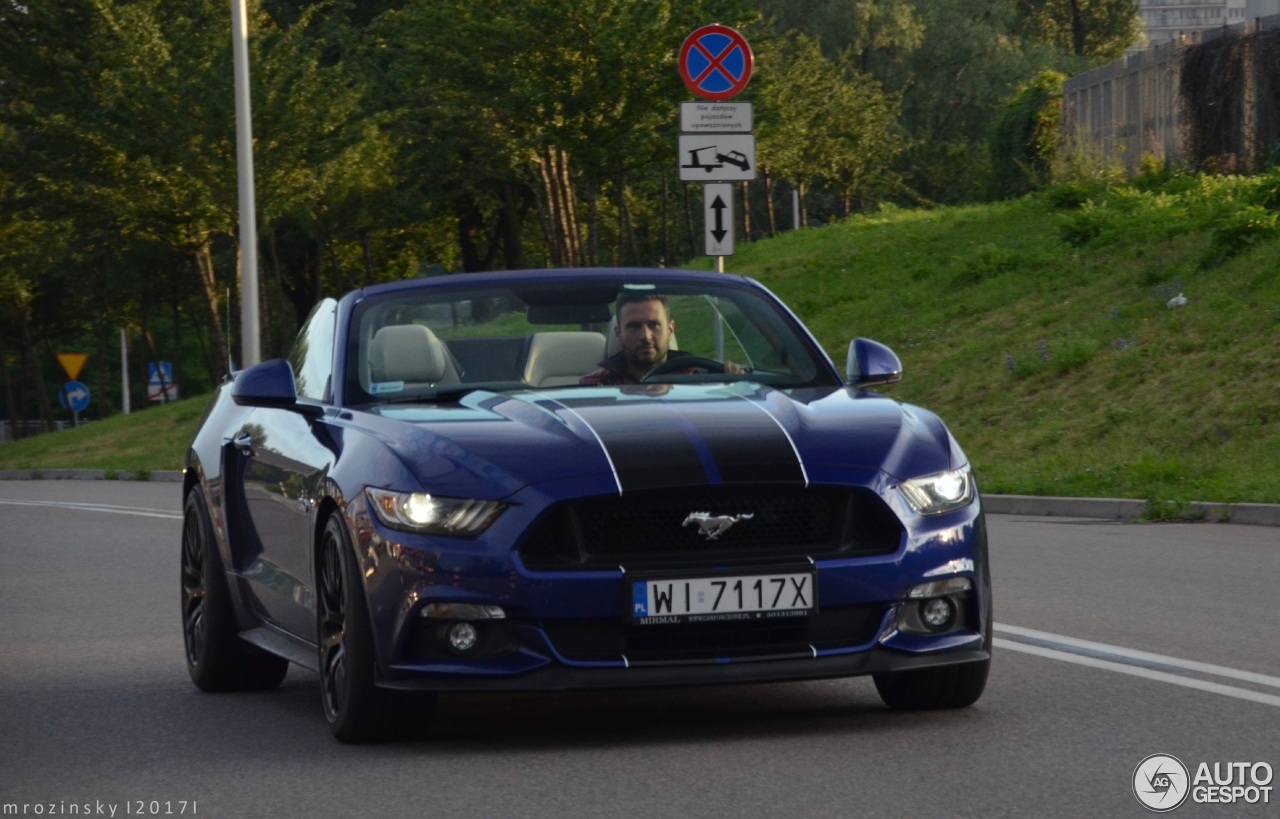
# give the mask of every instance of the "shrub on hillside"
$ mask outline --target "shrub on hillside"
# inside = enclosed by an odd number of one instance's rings
[[[1045,200],[1053,209],[1062,210],[1070,210],[1080,208],[1087,202],[1103,196],[1106,192],[1106,185],[1098,181],[1081,179],[1073,179],[1049,186],[1044,193]]]
[[[1209,244],[1200,260],[1201,267],[1207,270],[1249,250],[1260,243],[1276,239],[1280,234],[1279,214],[1258,205],[1250,205],[1241,209],[1229,212],[1212,231]]]
[[[1074,247],[1082,247],[1094,241],[1109,227],[1112,220],[1111,216],[1104,208],[1087,206],[1067,217],[1060,225],[1060,234],[1064,242]]]
[[[1036,75],[1006,101],[993,127],[989,141],[992,170],[992,193],[999,198],[1019,196],[1042,187],[1049,177],[1050,166],[1058,149],[1062,116],[1062,97],[1065,75],[1050,69]]]

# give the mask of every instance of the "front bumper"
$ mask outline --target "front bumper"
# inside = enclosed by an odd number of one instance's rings
[[[359,498],[347,508],[370,604],[381,687],[428,691],[541,691],[711,685],[828,679],[985,661],[989,659],[990,585],[987,569],[985,526],[979,502],[954,513],[916,522],[894,555],[811,561],[817,585],[818,621],[831,618],[837,629],[815,622],[814,629],[771,646],[767,640],[740,651],[707,639],[705,651],[689,653],[688,645],[648,654],[620,640],[628,595],[627,571],[531,571],[506,547],[521,531],[497,532],[493,543],[410,539],[382,528]],[[949,633],[922,636],[898,631],[898,613],[908,586],[955,574],[972,579],[963,622]],[[477,656],[458,656],[422,646],[439,638],[423,639],[431,624],[419,615],[428,602],[500,606],[506,617],[484,627],[502,636]],[[582,629],[595,622],[611,629],[599,643],[581,639]],[[680,626],[645,626],[653,635],[680,641]],[[841,621],[842,612],[863,614]]]
[[[735,663],[614,668],[586,668],[551,665],[513,677],[439,675],[419,676],[379,681],[380,687],[413,691],[434,692],[493,691],[497,692],[629,689],[791,682],[841,678],[988,661],[990,657],[989,647],[966,648],[937,655],[909,655],[878,647],[862,653],[820,657],[786,658]],[[974,639],[980,646],[981,637]]]

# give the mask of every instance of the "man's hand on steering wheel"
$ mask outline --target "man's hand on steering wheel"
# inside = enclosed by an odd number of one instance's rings
[[[653,377],[686,370],[695,370],[713,373],[744,374],[750,370],[729,361],[722,362],[712,358],[692,355],[669,358],[649,371],[642,380],[642,384]]]

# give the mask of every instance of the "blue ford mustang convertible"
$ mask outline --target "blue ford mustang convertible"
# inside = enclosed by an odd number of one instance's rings
[[[218,388],[186,457],[181,569],[182,615],[188,668],[197,687],[209,691],[276,687],[291,662],[318,672],[324,714],[339,741],[369,741],[423,730],[440,692],[559,690],[773,682],[871,675],[885,704],[902,709],[962,707],[979,699],[989,673],[992,622],[985,526],[975,479],[965,454],[937,416],[870,390],[901,378],[901,364],[888,347],[859,337],[850,343],[844,377],[796,317],[758,282],[732,275],[672,270],[610,269],[457,275],[372,286],[317,304],[288,356],[243,370]]]

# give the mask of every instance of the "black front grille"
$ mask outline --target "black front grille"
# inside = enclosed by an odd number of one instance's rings
[[[752,486],[721,486],[644,492],[565,503],[554,508],[537,523],[518,547],[523,563],[534,569],[592,568],[624,566],[628,569],[766,564],[806,557],[885,554],[897,550],[903,530],[896,517],[880,499],[867,490],[853,489]],[[737,523],[711,539],[688,516],[701,511],[716,516],[741,516]]]
[[[619,619],[555,620],[542,625],[559,654],[571,660],[588,661],[616,660],[624,656],[630,664],[697,662],[709,662],[724,658],[740,659],[798,655],[812,656],[813,649],[860,646],[873,639],[883,613],[883,606],[850,606],[822,610],[807,617],[780,621],[752,621],[725,623],[633,626]]]

